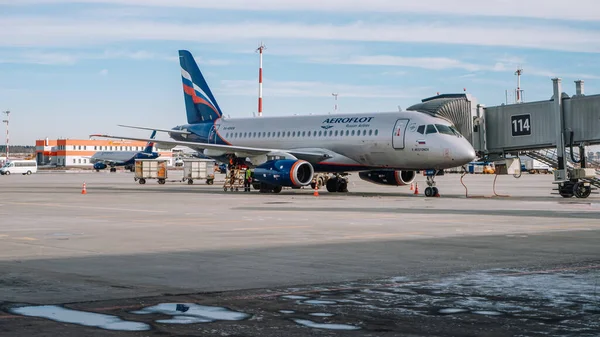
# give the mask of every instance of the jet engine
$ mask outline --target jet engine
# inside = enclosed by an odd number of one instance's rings
[[[102,162],[98,162],[94,164],[93,167],[96,170],[102,170],[106,168],[108,166],[104,163]]]
[[[256,167],[254,170],[253,180],[273,186],[296,187],[305,186],[311,183],[314,175],[314,169],[311,164],[303,160],[291,160],[275,160],[266,162]]]
[[[374,170],[372,171],[359,172],[359,177],[363,180],[373,183],[383,185],[402,186],[407,185],[413,182],[416,176],[416,172],[414,171],[385,170]]]

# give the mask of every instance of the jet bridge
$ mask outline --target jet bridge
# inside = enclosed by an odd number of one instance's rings
[[[583,81],[576,81],[576,94],[572,97],[562,91],[560,78],[552,79],[554,92],[548,100],[543,101],[486,107],[480,104],[470,94],[446,94],[427,98],[407,109],[447,119],[470,141],[481,160],[492,161],[501,161],[525,154],[547,163],[556,168],[554,176],[559,194],[563,196],[584,198],[590,195],[592,186],[600,187],[600,180],[596,176],[596,171],[588,167],[591,163],[586,160],[585,146],[600,144],[600,95],[585,96],[583,89]],[[547,149],[556,149],[552,158]]]

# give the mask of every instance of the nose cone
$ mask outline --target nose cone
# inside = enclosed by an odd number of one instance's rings
[[[456,163],[460,165],[463,165],[473,161],[476,157],[476,154],[471,144],[466,141],[465,141],[456,149],[455,150],[455,154],[454,158]]]

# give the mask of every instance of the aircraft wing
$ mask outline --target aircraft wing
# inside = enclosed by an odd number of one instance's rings
[[[165,129],[155,128],[145,127],[135,126],[123,125],[119,124],[118,126],[128,128],[138,129],[145,130],[150,130],[164,132],[182,134],[190,134],[192,133],[188,131],[178,130]]]
[[[164,144],[171,146],[181,145],[196,149],[205,149],[212,150],[226,154],[235,154],[239,157],[247,156],[248,157],[263,155],[280,155],[284,156],[288,154],[296,158],[305,160],[312,163],[316,163],[333,157],[330,154],[319,151],[311,151],[279,149],[260,148],[239,146],[214,144],[194,142],[170,140],[158,140],[142,138],[117,136],[108,135],[94,134],[89,137],[97,137],[132,140],[137,141],[154,141],[155,143]]]

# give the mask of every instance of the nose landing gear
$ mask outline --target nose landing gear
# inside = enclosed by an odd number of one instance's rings
[[[426,182],[428,186],[425,190],[425,196],[428,197],[439,197],[439,191],[437,187],[435,185],[435,179],[434,181],[435,175],[435,171],[433,175],[431,175],[427,174],[426,178]]]

